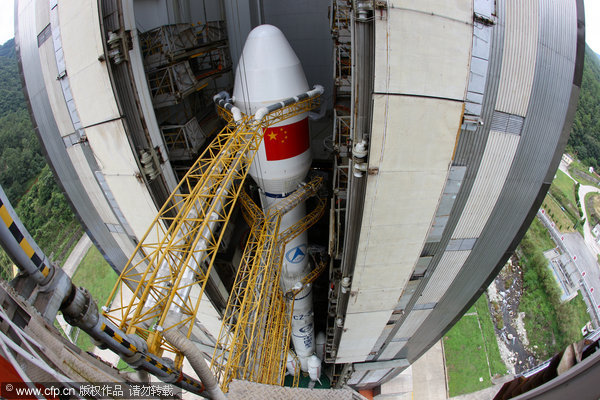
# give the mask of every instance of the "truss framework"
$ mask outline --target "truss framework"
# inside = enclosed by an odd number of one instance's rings
[[[320,198],[316,208],[295,224],[279,233],[280,219],[285,213],[310,196],[315,195],[322,182],[322,178],[317,177],[292,195],[279,203],[265,215],[244,192],[241,196],[243,216],[252,228],[248,240],[224,316],[211,367],[221,383],[222,390],[226,391],[231,380],[240,379],[269,384],[282,385],[284,380],[290,339],[291,319],[294,303],[294,296],[284,293],[281,287],[280,279],[283,256],[283,250],[288,243],[318,221],[325,211],[325,201]],[[313,280],[317,275],[311,273],[309,275]],[[299,377],[298,373],[294,378],[295,383]],[[324,270],[324,265],[316,270]]]
[[[136,333],[145,340],[151,353],[161,356],[165,350],[174,353],[176,367],[180,368],[183,362],[183,355],[164,340],[162,332],[169,329],[178,329],[190,338],[204,290],[226,227],[238,198],[249,167],[262,140],[262,132],[267,126],[308,111],[318,106],[318,99],[310,98],[278,110],[268,115],[258,123],[246,115],[237,125],[228,111],[219,108],[219,113],[228,121],[228,125],[222,130],[194,164],[165,203],[124,268],[103,310],[103,314],[120,328],[130,334]],[[261,232],[258,238],[262,247],[271,240],[268,232]],[[131,300],[124,302],[124,290],[132,291]],[[120,295],[120,301],[113,309],[110,304]],[[272,230],[272,236],[278,230]]]

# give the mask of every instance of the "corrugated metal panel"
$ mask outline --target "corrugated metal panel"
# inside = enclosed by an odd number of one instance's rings
[[[568,110],[575,111],[577,100],[577,88],[573,86],[577,38],[576,1],[561,2],[549,0],[541,0],[539,4],[542,11],[539,27],[539,42],[532,93],[517,152],[494,211],[471,254],[453,283],[432,313],[403,349],[399,355],[413,362],[435,341],[473,297],[476,290],[489,281],[491,275],[503,266],[501,262],[508,255],[507,250],[514,240],[530,210],[534,201],[541,201],[544,193],[539,190],[547,188],[557,166],[569,133],[569,127],[564,125]],[[500,12],[498,28],[502,28],[504,1],[499,0],[497,4]],[[464,145],[460,156],[468,157],[468,145],[459,143],[459,148]],[[483,268],[482,259],[488,267]]]
[[[403,323],[398,331],[395,336],[396,339],[409,339],[425,320],[433,310],[413,310],[409,315]]]
[[[533,83],[538,43],[538,29],[539,9],[538,0],[506,0],[505,32],[505,46],[496,108],[501,111],[522,116],[526,115]]]
[[[520,116],[504,113],[499,111],[495,111],[492,117],[492,121],[491,130],[508,133],[519,135],[521,134],[522,129],[524,121],[524,118]]]
[[[50,24],[48,24],[43,30],[43,31],[38,34],[37,39],[38,47],[39,47],[48,39],[52,36],[52,32]]]
[[[423,257],[420,257],[415,266],[411,279],[413,279],[417,277],[422,277],[425,273],[431,262],[432,258],[433,257],[427,256]]]
[[[437,304],[437,302],[430,302],[426,303],[417,303],[413,308],[413,310],[426,310],[435,308]]]
[[[471,250],[474,246],[477,240],[476,238],[466,238],[462,239],[451,239],[448,243],[446,250],[447,251],[454,251]]]
[[[58,12],[58,7],[55,5],[50,8],[51,28],[55,55],[55,59],[58,71],[58,76],[57,78],[60,83],[73,126],[80,137],[83,133],[80,119],[73,97],[70,86],[69,78],[66,73],[66,68],[60,30],[60,26]]]
[[[454,280],[454,278],[472,251],[451,251],[445,252],[436,269],[432,275],[425,289],[422,293],[417,302],[417,305],[421,304],[436,303],[441,299]]]
[[[454,238],[475,238],[479,236],[492,212],[504,185],[518,146],[520,136],[493,131],[491,131],[476,179],[460,220],[452,236]]]

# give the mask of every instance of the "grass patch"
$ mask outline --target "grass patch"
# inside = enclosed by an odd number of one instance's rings
[[[121,371],[134,372],[135,372],[135,370],[129,366],[126,362],[121,359],[119,359],[119,361],[117,365],[117,369]]]
[[[562,193],[568,202],[572,204],[576,204],[575,191],[574,193],[575,187],[575,183],[564,172],[559,169],[556,174],[554,179],[552,185]]]
[[[485,388],[491,386],[491,382],[485,352],[485,347],[477,319],[477,315],[466,315],[461,318],[447,334],[444,338],[444,349],[446,356],[446,365],[448,373],[448,379],[449,393],[451,397],[480,390]],[[481,382],[479,378],[483,378]]]
[[[525,313],[524,321],[531,347],[538,345],[537,354],[538,358],[545,359],[560,351],[571,343],[582,338],[580,328],[589,318],[583,316],[580,301],[564,303],[560,302],[561,292],[546,259],[542,253],[543,249],[539,245],[539,239],[535,230],[529,229],[521,243],[518,250],[522,254],[523,268],[523,292],[518,310]]]
[[[481,326],[481,330],[483,334],[491,370],[492,376],[501,376],[505,374],[507,370],[505,365],[501,358],[496,339],[494,327],[488,305],[487,297],[484,293],[477,301],[475,305]]]
[[[578,292],[577,296],[572,299],[569,302],[574,312],[575,319],[575,323],[579,328],[583,327],[586,323],[590,321],[590,317],[587,308],[586,304],[583,299],[581,292]]]
[[[538,218],[534,218],[530,226],[528,231],[530,236],[530,240],[534,247],[538,248],[544,251],[554,248],[556,245],[552,239],[548,231],[542,223]]]
[[[104,304],[111,292],[117,279],[117,275],[105,260],[94,245],[88,251],[82,261],[75,273],[72,280],[75,285],[84,287],[89,291],[98,304],[99,307]],[[83,332],[80,332],[77,342],[78,346],[85,351],[91,351],[94,347],[89,336]]]
[[[585,197],[584,201],[585,201],[587,217],[591,229],[593,229],[595,225],[600,222],[600,194],[594,193],[588,193]]]
[[[575,231],[574,227],[576,223],[564,210],[563,212],[564,207],[554,198],[550,192],[545,198],[543,202],[542,207],[545,209],[547,214],[557,227],[559,231],[564,232],[573,232]]]
[[[487,303],[487,299],[484,293],[477,301],[444,337],[444,350],[448,375],[449,392],[451,397],[483,389],[492,386],[490,371],[493,376],[506,374],[506,367],[501,359],[496,340],[493,325]],[[489,359],[489,368],[485,351]]]
[[[598,183],[599,178],[596,174],[590,173],[588,168],[578,161],[575,160],[569,165],[568,170],[570,175],[581,184],[586,185],[590,185],[600,187]]]

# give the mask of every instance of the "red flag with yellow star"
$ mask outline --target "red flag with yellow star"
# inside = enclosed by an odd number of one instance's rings
[[[308,117],[297,122],[287,125],[269,128],[265,130],[264,139],[266,156],[268,161],[273,161],[287,159],[303,153],[309,148],[310,144],[308,122]]]

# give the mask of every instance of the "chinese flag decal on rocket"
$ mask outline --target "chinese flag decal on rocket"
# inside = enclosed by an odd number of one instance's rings
[[[266,157],[268,161],[274,161],[288,159],[301,154],[309,148],[310,144],[308,122],[308,117],[297,122],[287,125],[269,128],[265,132],[264,138]]]

